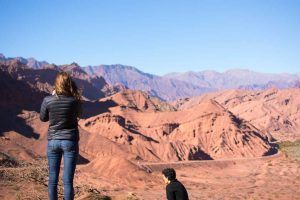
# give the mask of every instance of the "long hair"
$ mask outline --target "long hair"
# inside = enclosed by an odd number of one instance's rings
[[[59,72],[57,76],[56,75],[55,86],[55,92],[57,95],[72,96],[77,100],[80,102],[81,102],[82,98],[79,90],[76,84],[72,79],[70,75],[66,72]]]
[[[76,84],[72,79],[70,75],[66,72],[59,72],[56,77],[54,86],[56,94],[59,94],[67,96],[71,96],[78,100],[79,101],[81,101],[81,97],[80,92]]]

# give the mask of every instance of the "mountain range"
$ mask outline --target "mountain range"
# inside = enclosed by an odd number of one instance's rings
[[[173,101],[182,98],[197,96],[209,92],[231,89],[239,89],[258,90],[272,88],[284,88],[299,87],[300,73],[294,74],[283,73],[279,74],[265,73],[261,73],[248,70],[237,69],[229,70],[223,73],[214,71],[205,71],[195,72],[191,71],[182,73],[173,72],[162,76],[146,73],[134,67],[119,64],[113,65],[107,65],[89,66],[81,67],[75,63],[70,64],[75,66],[83,70],[91,77],[103,77],[108,84],[118,90],[125,88],[144,91],[165,101]],[[38,61],[33,58],[26,59],[21,57],[7,58],[2,54],[0,54],[0,61],[18,60],[19,61],[30,68],[39,69],[52,67],[57,65],[49,63],[45,61]]]

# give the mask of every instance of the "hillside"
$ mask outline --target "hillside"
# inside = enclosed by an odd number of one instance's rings
[[[294,140],[300,137],[300,126],[299,122],[300,114],[300,90],[295,88],[293,89],[285,89],[281,90],[277,89],[272,89],[259,91],[239,90],[231,90],[208,94],[184,100],[178,101],[175,106],[179,109],[187,109],[207,99],[214,99],[237,116],[249,122],[262,131],[270,133],[275,139],[282,140]]]

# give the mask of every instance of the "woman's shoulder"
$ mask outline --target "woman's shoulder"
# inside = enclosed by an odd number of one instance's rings
[[[77,101],[73,96],[69,96],[61,95],[53,94],[55,95],[49,95],[44,97],[44,101],[48,102],[51,101],[60,101],[58,100],[67,101]]]
[[[45,106],[52,105],[62,104],[66,105],[71,104],[69,105],[76,103],[77,105],[77,100],[73,97],[66,96],[60,95],[49,95],[44,97],[43,103]]]
[[[45,96],[43,99],[43,103],[47,103],[46,104],[50,102],[51,100],[52,98],[53,100],[53,95],[47,95],[49,96]]]
[[[45,101],[49,101],[52,97],[52,95],[48,95],[44,97],[43,100]]]

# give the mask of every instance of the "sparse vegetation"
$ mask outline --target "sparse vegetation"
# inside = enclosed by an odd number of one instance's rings
[[[14,199],[43,199],[47,198],[47,190],[48,170],[47,163],[46,159],[40,159],[33,163],[27,163],[18,161],[7,155],[1,152],[0,153],[1,158],[0,167],[0,188],[5,185],[14,195]],[[101,194],[101,192],[95,188],[91,187],[87,185],[79,185],[74,188],[75,190],[75,197],[84,200],[111,200],[111,197]],[[59,198],[63,198],[63,191],[61,179],[58,184],[58,194]],[[26,184],[26,189],[23,188]],[[31,189],[28,192],[28,187]]]
[[[300,140],[298,140],[293,142],[287,141],[278,143],[279,147],[279,148],[289,159],[294,160],[298,162],[300,162]]]
[[[6,154],[2,152],[0,152],[0,166],[7,167],[15,167],[19,165],[20,165],[15,159]]]
[[[126,200],[139,200],[139,198],[133,193],[129,193],[127,197],[126,196]]]
[[[111,197],[107,196],[104,196],[96,193],[92,193],[87,196],[83,198],[80,199],[82,200],[111,200]]]

